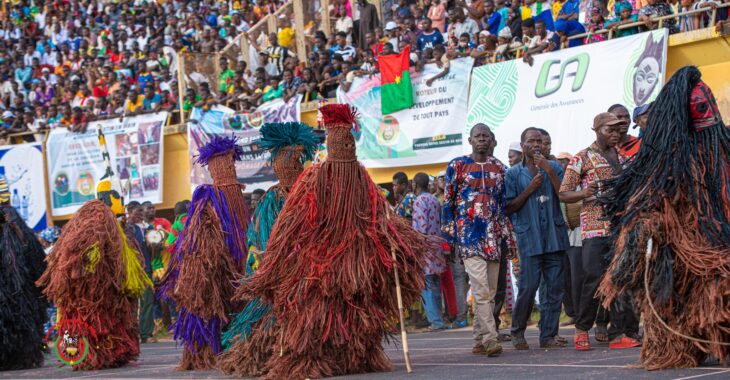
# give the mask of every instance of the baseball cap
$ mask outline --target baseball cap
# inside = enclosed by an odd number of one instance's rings
[[[398,26],[394,21],[390,21],[386,24],[385,29],[385,31],[389,31],[398,28]]]
[[[633,121],[636,122],[636,119],[640,116],[648,112],[650,108],[651,104],[647,103],[640,106],[637,106],[633,111]]]
[[[599,113],[594,119],[593,126],[594,130],[595,129],[605,125],[609,125],[609,126],[621,124],[623,122],[613,114],[608,112]]]
[[[441,171],[439,172],[438,173],[436,177],[438,178],[441,177],[445,177],[446,172],[445,171]]]
[[[509,146],[509,150],[516,151],[522,153],[522,150],[520,142],[512,142]]]
[[[14,117],[14,114],[10,111],[4,111],[2,114],[2,119],[10,118]]]

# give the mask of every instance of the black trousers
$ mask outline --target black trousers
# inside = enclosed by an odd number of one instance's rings
[[[600,238],[583,239],[582,253],[581,257],[585,276],[581,293],[580,302],[580,307],[576,324],[576,328],[585,331],[590,330],[597,319],[600,301],[594,297],[602,278],[606,272],[611,259],[612,250],[610,246],[608,238],[602,237]],[[627,315],[627,308],[617,304],[612,306],[608,312],[608,318],[611,324],[608,330],[609,340],[614,338],[627,333],[627,322],[631,320]]]
[[[570,247],[567,251],[566,257],[568,260],[565,288],[565,294],[570,297],[570,304],[565,299],[564,302],[566,314],[575,320],[577,320],[580,309],[580,300],[582,293],[582,288],[585,275],[582,265],[582,247]]]

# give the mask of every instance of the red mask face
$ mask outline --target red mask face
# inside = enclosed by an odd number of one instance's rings
[[[714,96],[711,90],[704,82],[700,81],[692,90],[690,102],[690,118],[691,116],[693,126],[698,132],[711,127],[717,124],[722,124],[722,119]]]

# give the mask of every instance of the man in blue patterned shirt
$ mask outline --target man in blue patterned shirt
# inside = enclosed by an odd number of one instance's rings
[[[495,144],[494,136],[486,125],[480,123],[473,126],[468,140],[472,148],[472,155],[454,158],[446,169],[444,204],[442,211],[442,232],[463,263],[471,284],[475,311],[473,335],[475,343],[472,353],[496,356],[502,352],[502,347],[497,341],[498,335],[493,315],[497,288],[501,257],[512,253],[515,246],[510,223],[505,213],[505,187],[504,176],[506,168],[501,162],[490,154]]]

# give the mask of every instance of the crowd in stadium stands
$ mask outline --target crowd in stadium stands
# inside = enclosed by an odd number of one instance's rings
[[[593,34],[581,39],[568,37],[610,28],[616,38],[659,27],[656,17],[705,8],[706,12],[666,19],[662,25],[674,33],[710,27],[712,9],[730,0],[551,0],[455,0],[383,0],[381,17],[373,4],[360,0],[354,9],[349,0],[331,0],[329,12],[334,30],[329,33],[307,24],[307,44],[312,44],[306,62],[300,62],[293,50],[295,43],[292,11],[280,12],[277,32],[248,39],[259,53],[255,60],[221,58],[219,83],[209,83],[183,94],[183,108],[186,112],[196,106],[223,105],[246,112],[267,101],[279,98],[287,100],[301,93],[304,102],[333,96],[340,85],[347,91],[355,76],[377,74],[379,56],[409,49],[412,64],[417,70],[427,63],[434,63],[445,69],[428,84],[447,73],[450,59],[471,56],[477,66],[521,57],[529,64],[531,55],[603,40],[608,34]],[[0,18],[1,129],[0,144],[10,133],[35,132],[24,137],[30,142],[48,128],[65,127],[73,131],[85,131],[90,120],[178,109],[177,52],[183,50],[200,53],[219,52],[263,17],[281,7],[283,0],[218,1],[214,0],[120,1],[90,0],[4,0]],[[720,24],[727,21],[727,8],[718,9],[715,21]],[[640,21],[640,26],[618,29],[621,25]]]

